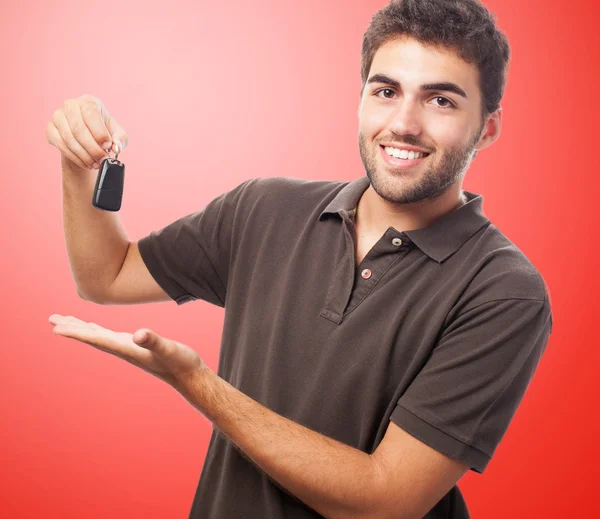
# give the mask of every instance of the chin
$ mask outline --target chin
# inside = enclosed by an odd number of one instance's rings
[[[396,203],[404,198],[407,193],[411,191],[415,183],[414,180],[408,180],[388,171],[379,171],[374,175],[368,175],[373,189],[380,197],[388,201]]]

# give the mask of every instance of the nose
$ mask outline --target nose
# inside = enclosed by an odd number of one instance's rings
[[[417,101],[404,98],[397,106],[391,115],[389,127],[390,130],[400,135],[409,134],[414,135],[418,135],[422,132],[421,107]]]

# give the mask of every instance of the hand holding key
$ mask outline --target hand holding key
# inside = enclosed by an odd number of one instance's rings
[[[92,95],[84,95],[74,99],[69,99],[64,102],[63,106],[55,111],[51,120],[46,124],[46,136],[49,143],[59,149],[62,155],[78,166],[84,169],[98,169],[102,161],[108,157],[108,152],[112,151],[118,154],[128,145],[128,136],[126,132],[108,112],[100,100]]]

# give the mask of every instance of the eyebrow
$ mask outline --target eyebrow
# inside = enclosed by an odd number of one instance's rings
[[[423,91],[429,91],[433,90],[440,91],[452,92],[467,99],[467,93],[457,85],[451,82],[437,82],[439,83],[424,84],[419,87]],[[390,85],[396,88],[400,88],[400,84],[398,81],[383,74],[375,74],[368,79],[367,84],[376,83],[381,83]]]

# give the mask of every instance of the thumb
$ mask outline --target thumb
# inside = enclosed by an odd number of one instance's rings
[[[144,328],[139,330],[138,330],[133,334],[132,338],[135,343],[147,349],[155,351],[159,349],[164,346],[164,339],[150,329]]]

